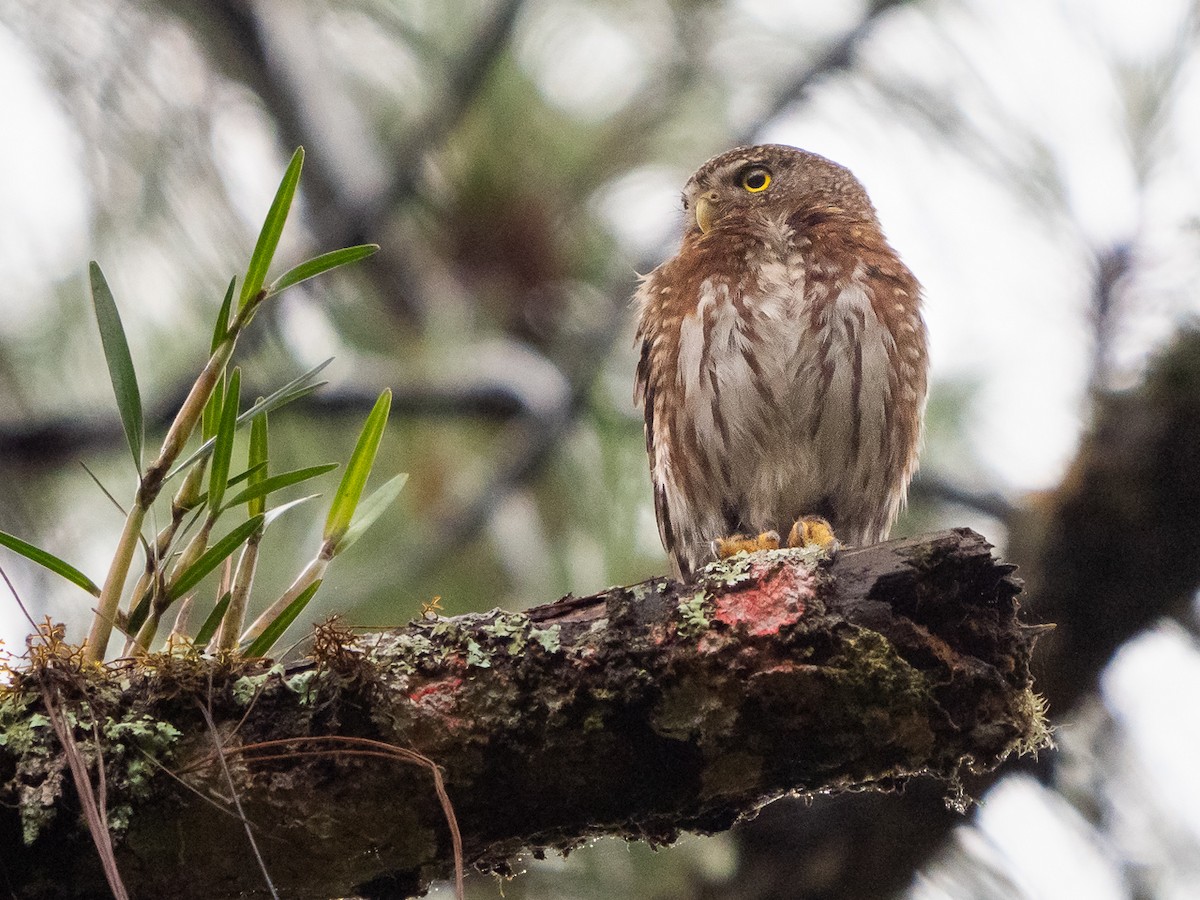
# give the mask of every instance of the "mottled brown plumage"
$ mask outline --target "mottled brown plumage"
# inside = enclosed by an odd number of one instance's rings
[[[677,576],[687,577],[711,557],[710,542],[734,533],[788,532],[797,517],[824,516],[844,543],[863,544],[884,539],[899,511],[916,464],[926,390],[927,357],[918,283],[886,241],[865,190],[847,169],[819,156],[780,144],[733,149],[705,163],[688,181],[683,195],[689,221],[678,253],[645,278],[636,295],[641,352],[635,393],[643,408],[659,529]]]

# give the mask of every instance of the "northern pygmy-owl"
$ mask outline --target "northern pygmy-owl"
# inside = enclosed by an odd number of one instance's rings
[[[917,463],[927,379],[927,353],[919,284],[885,239],[866,191],[849,170],[820,156],[780,144],[733,149],[703,164],[688,181],[682,197],[688,221],[679,252],[645,278],[636,295],[641,352],[635,396],[642,403],[659,530],[678,577],[687,577],[712,557],[713,542],[734,534],[760,535],[743,544],[725,543],[722,548],[767,547],[782,533],[794,544],[804,539],[798,519],[824,517],[843,542],[858,545],[884,540],[901,506]]]

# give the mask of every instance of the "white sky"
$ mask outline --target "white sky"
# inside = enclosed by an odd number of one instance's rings
[[[39,77],[34,62],[26,48],[0,24],[0,116],[7,124],[5,137],[0,142],[0,286],[0,331],[15,333],[38,312],[37,294],[48,282],[79,266],[86,249],[86,219],[89,191],[79,164],[78,138],[58,106],[54,96]]]

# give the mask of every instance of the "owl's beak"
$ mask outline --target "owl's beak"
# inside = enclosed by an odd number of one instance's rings
[[[695,216],[697,224],[703,233],[707,233],[712,227],[717,211],[715,191],[698,198],[695,204]]]

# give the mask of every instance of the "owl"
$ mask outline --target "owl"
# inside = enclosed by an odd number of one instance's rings
[[[920,286],[885,238],[865,189],[847,168],[815,154],[780,144],[735,148],[708,161],[691,176],[682,194],[686,223],[679,251],[643,279],[635,296],[639,355],[635,399],[642,405],[659,531],[677,578],[688,578],[715,555],[780,546],[811,543],[863,545],[885,539],[901,507],[917,463],[927,385],[927,355]]]

